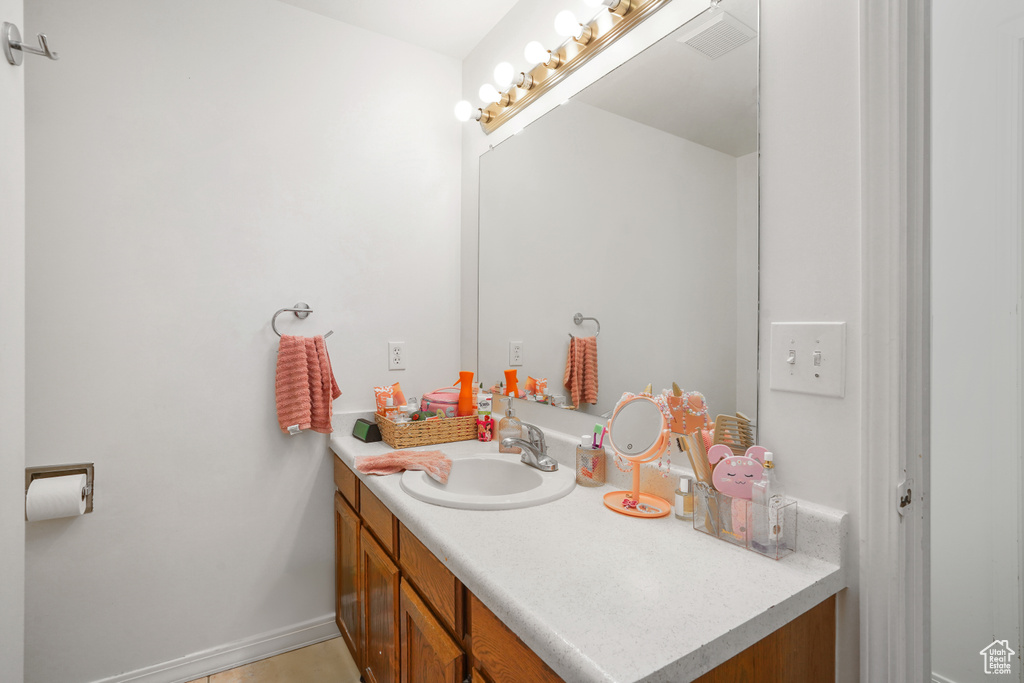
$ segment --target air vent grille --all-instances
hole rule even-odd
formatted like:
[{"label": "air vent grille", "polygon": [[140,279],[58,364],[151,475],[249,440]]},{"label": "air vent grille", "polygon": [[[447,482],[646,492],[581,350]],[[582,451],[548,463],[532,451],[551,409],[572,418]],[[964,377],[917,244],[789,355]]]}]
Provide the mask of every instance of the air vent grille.
[{"label": "air vent grille", "polygon": [[690,32],[678,38],[678,42],[684,43],[697,50],[710,59],[716,59],[750,40],[756,36],[756,32],[745,25],[727,12],[723,11]]}]

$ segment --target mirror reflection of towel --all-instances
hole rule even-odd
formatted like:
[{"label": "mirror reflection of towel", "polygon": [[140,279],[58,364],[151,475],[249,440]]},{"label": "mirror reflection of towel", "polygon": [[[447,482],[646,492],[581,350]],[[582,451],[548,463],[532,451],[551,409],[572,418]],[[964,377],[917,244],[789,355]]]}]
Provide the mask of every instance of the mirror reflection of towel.
[{"label": "mirror reflection of towel", "polygon": [[570,342],[564,381],[564,385],[571,395],[573,405],[578,406],[581,402],[596,403],[598,394],[597,353],[597,342],[596,337],[590,337],[582,338],[574,337]]}]

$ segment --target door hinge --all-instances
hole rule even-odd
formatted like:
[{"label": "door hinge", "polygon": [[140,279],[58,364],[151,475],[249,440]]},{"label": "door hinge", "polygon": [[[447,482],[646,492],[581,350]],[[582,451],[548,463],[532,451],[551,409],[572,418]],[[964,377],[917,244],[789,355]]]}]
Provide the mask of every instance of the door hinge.
[{"label": "door hinge", "polygon": [[897,496],[897,509],[901,517],[907,512],[907,508],[911,506],[913,502],[912,493],[913,480],[907,480],[902,482],[898,485]]}]

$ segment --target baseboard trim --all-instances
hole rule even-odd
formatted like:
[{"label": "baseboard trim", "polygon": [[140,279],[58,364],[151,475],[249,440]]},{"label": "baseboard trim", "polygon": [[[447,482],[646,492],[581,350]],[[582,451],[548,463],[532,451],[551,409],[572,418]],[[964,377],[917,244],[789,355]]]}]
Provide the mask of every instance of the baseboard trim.
[{"label": "baseboard trim", "polygon": [[95,683],[184,683],[189,681],[333,638],[340,635],[333,613],[319,618],[273,630],[244,639],[191,654],[184,657],[95,681]]},{"label": "baseboard trim", "polygon": [[953,680],[939,674],[932,672],[931,677],[932,683],[958,683]]}]

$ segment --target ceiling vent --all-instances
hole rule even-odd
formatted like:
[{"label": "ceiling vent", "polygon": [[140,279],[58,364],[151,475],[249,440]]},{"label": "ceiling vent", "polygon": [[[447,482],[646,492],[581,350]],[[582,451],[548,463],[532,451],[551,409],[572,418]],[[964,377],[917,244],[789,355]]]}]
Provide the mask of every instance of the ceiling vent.
[{"label": "ceiling vent", "polygon": [[754,38],[758,34],[727,12],[720,11],[699,26],[679,37],[678,42],[684,43],[695,49],[710,59],[715,59],[721,56]]}]

